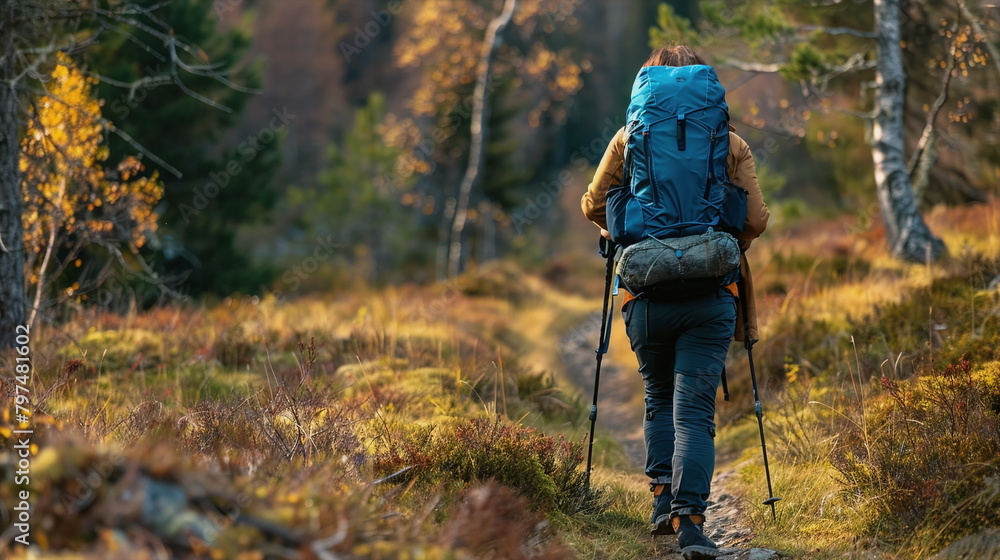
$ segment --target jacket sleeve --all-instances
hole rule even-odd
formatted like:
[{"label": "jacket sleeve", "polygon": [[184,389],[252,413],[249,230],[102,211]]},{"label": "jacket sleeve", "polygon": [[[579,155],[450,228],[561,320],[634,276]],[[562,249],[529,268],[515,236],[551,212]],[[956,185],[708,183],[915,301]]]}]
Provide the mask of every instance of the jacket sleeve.
[{"label": "jacket sleeve", "polygon": [[624,153],[624,127],[619,130],[611,141],[597,169],[592,182],[583,196],[581,202],[581,207],[585,216],[601,228],[607,229],[606,212],[606,199],[609,188],[614,185],[620,185],[622,181]]},{"label": "jacket sleeve", "polygon": [[769,209],[764,201],[756,173],[754,160],[748,145],[741,137],[730,131],[730,152],[728,162],[730,178],[732,182],[748,191],[748,211],[743,232],[738,237],[744,248],[754,239],[760,236],[766,228],[770,215]]},{"label": "jacket sleeve", "polygon": [[[751,241],[763,233],[769,220],[770,213],[764,201],[756,173],[754,159],[746,142],[732,131],[730,137],[730,153],[728,162],[730,181],[748,191],[748,211],[743,232],[738,236],[741,247],[745,251],[749,246]],[[744,341],[747,337],[752,341],[759,341],[759,333],[753,279],[745,252],[741,257],[740,273],[742,284],[742,297],[746,299],[737,308],[737,325],[735,333],[735,340]]]}]

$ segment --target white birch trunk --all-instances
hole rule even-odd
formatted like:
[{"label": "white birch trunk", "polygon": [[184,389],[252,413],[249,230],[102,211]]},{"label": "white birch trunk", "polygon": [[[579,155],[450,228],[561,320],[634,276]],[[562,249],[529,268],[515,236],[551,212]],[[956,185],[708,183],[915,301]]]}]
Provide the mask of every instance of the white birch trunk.
[{"label": "white birch trunk", "polygon": [[502,32],[511,20],[518,0],[506,0],[501,14],[491,21],[487,29],[482,57],[478,71],[477,81],[473,96],[473,107],[471,121],[471,143],[467,168],[459,189],[454,219],[452,223],[450,247],[447,272],[449,278],[456,276],[461,270],[461,262],[463,243],[463,237],[471,194],[480,181],[485,158],[485,148],[489,137],[488,122],[489,89],[492,68],[496,53],[503,41]]},{"label": "white birch trunk", "polygon": [[904,116],[906,77],[902,56],[900,21],[902,13],[899,0],[874,0],[875,18],[877,35],[876,104],[872,136],[872,146],[877,194],[886,231],[886,235],[890,250],[895,257],[918,262],[937,259],[947,253],[943,242],[932,234],[923,219],[914,195],[904,153]]}]

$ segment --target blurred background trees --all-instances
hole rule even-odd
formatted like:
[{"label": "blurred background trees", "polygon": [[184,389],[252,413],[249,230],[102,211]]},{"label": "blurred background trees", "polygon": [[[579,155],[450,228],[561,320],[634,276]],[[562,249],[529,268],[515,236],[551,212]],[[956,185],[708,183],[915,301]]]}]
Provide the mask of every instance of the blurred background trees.
[{"label": "blurred background trees", "polygon": [[[503,0],[300,0],[288,5],[248,0],[136,0],[153,18],[76,17],[69,27],[39,28],[39,36],[16,46],[50,44],[54,36],[74,39],[66,49],[83,75],[101,79],[92,85],[105,128],[102,161],[118,163],[138,153],[130,138],[144,147],[142,178],[163,184],[163,195],[151,210],[158,218],[138,252],[170,291],[193,296],[277,292],[436,279],[442,276],[441,248],[449,242],[455,202],[469,155],[472,93],[487,23],[501,11]],[[489,93],[489,134],[481,185],[471,194],[462,261],[473,267],[497,257],[513,257],[543,268],[559,268],[568,247],[582,247],[592,231],[578,216],[578,200],[613,133],[622,125],[632,79],[653,44],[688,41],[715,63],[729,92],[733,121],[755,152],[764,188],[780,222],[847,212],[856,215],[858,227],[871,227],[880,220],[871,144],[876,53],[874,5],[869,2],[720,1],[520,0],[497,53]],[[1000,67],[993,58],[1000,33],[996,8],[984,1],[928,0],[902,2],[898,9],[905,72],[904,153],[917,211],[936,203],[960,204],[996,195],[1000,169],[996,91]],[[153,35],[140,42],[144,25],[182,40],[181,61],[200,70],[171,76],[169,54]],[[149,303],[163,292],[128,279],[123,293]],[[308,260],[333,243],[333,257],[321,263]],[[70,273],[52,286],[64,292],[78,280]],[[42,87],[17,94],[38,100]],[[95,267],[107,255],[91,248]],[[3,230],[4,243],[24,243]],[[28,133],[22,118],[17,138]]]},{"label": "blurred background trees", "polygon": [[[254,263],[245,251],[238,250],[234,243],[242,225],[266,220],[277,198],[272,179],[280,161],[281,131],[256,138],[268,127],[272,114],[259,120],[239,137],[227,136],[239,121],[247,101],[261,86],[260,74],[263,61],[248,55],[252,39],[252,11],[230,26],[222,27],[216,15],[227,3],[198,0],[136,0],[138,5],[157,8],[154,14],[177,35],[196,48],[196,62],[209,63],[225,73],[224,80],[201,71],[182,76],[182,86],[142,82],[144,77],[162,74],[170,67],[164,53],[132,39],[142,30],[127,27],[117,34],[102,34],[102,41],[84,52],[84,63],[104,78],[97,93],[105,102],[106,117],[179,172],[180,177],[161,168],[167,182],[160,211],[161,227],[153,243],[151,261],[157,272],[185,294],[196,295],[258,290],[275,276],[266,264]],[[118,136],[110,137],[111,157],[128,152],[131,147]],[[226,170],[234,162],[241,169],[236,174]],[[208,199],[205,208],[198,208],[201,195]],[[121,85],[138,83],[139,87],[122,89]]]},{"label": "blurred background trees", "polygon": [[[210,3],[197,0],[112,2],[4,0],[0,5],[3,46],[0,62],[0,238],[6,242],[0,249],[0,330],[14,333],[14,325],[25,323],[27,289],[36,292],[27,319],[32,321],[62,294],[84,303],[111,279],[134,302],[151,303],[164,295],[195,294],[260,286],[262,277],[231,243],[241,223],[263,217],[262,209],[274,200],[270,177],[277,161],[272,155],[281,130],[267,130],[270,139],[254,138],[254,150],[219,147],[222,130],[231,125],[256,82],[243,54],[250,41],[244,32],[220,30]],[[199,201],[199,195],[206,203],[184,215],[184,202]],[[219,173],[241,174],[241,188],[224,188],[236,178]],[[104,161],[122,162],[109,168]]]}]

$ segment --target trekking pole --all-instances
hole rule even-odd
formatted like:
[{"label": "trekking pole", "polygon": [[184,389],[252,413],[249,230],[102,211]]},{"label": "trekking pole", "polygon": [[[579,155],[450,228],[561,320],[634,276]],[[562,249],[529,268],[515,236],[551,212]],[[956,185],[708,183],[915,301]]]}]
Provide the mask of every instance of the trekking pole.
[{"label": "trekking pole", "polygon": [[762,504],[771,506],[772,518],[776,521],[775,503],[779,501],[781,497],[775,497],[773,492],[765,441],[764,429],[762,419],[763,415],[759,395],[754,363],[752,355],[752,347],[754,343],[750,335],[748,305],[744,289],[744,283],[741,279],[738,283],[739,298],[743,312],[744,336],[744,342],[748,357],[755,405],[755,412],[758,424],[769,497]]},{"label": "trekking pole", "polygon": [[600,240],[600,253],[607,261],[607,269],[603,303],[602,320],[599,344],[597,350],[597,361],[594,385],[593,400],[589,417],[591,424],[590,428],[585,485],[589,490],[595,429],[597,416],[597,409],[600,375],[603,356],[608,350],[613,317],[609,312],[610,303],[614,297],[612,286],[614,279],[614,259],[617,247],[614,242],[606,239],[602,236]]}]

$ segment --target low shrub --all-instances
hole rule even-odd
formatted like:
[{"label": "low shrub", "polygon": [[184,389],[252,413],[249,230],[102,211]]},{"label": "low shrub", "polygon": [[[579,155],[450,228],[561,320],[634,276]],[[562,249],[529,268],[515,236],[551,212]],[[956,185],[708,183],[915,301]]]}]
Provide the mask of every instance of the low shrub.
[{"label": "low shrub", "polygon": [[457,420],[450,425],[410,427],[401,439],[394,440],[393,447],[379,456],[375,462],[377,474],[388,476],[407,467],[412,468],[406,477],[399,477],[399,481],[416,477],[424,483],[472,483],[494,481],[514,489],[537,509],[571,514],[586,510],[596,502],[597,494],[586,486],[586,474],[580,466],[584,459],[583,443],[550,437],[497,416],[493,419],[479,418]]},{"label": "low shrub", "polygon": [[833,455],[833,463],[843,476],[850,491],[865,498],[883,519],[876,526],[884,528],[881,538],[898,542],[920,540],[932,548],[938,548],[960,537],[974,533],[1000,519],[1000,493],[983,491],[990,486],[985,482],[1000,476],[1000,416],[994,408],[996,382],[976,373],[969,361],[963,358],[928,375],[908,380],[881,379],[883,395],[867,405],[863,422],[845,422],[840,445]]}]

